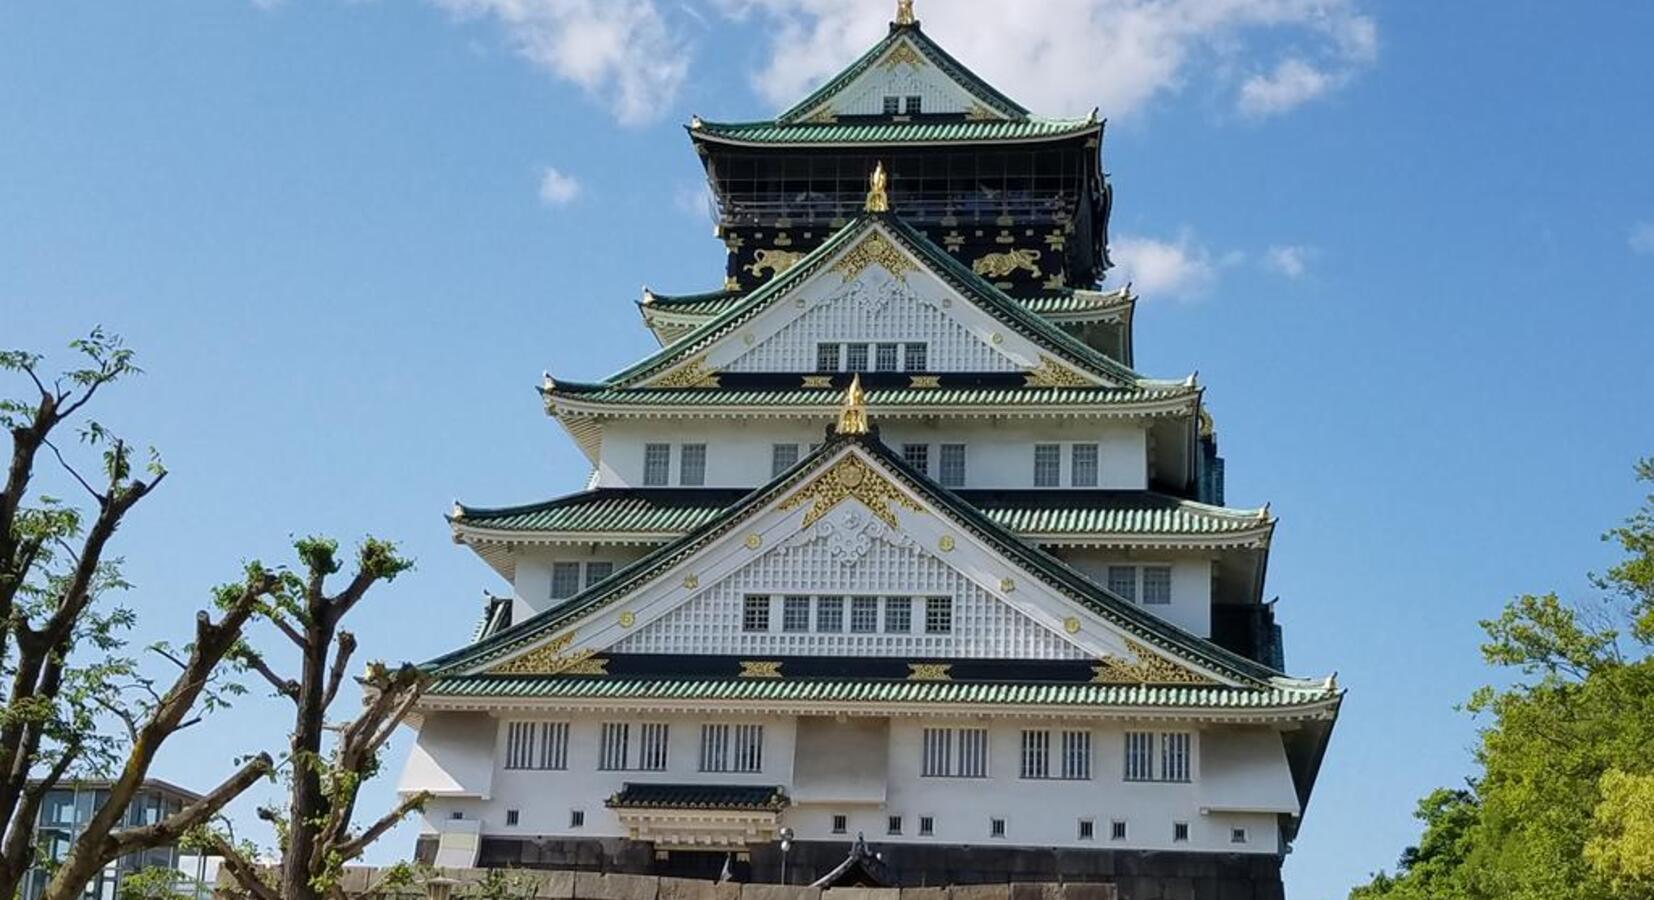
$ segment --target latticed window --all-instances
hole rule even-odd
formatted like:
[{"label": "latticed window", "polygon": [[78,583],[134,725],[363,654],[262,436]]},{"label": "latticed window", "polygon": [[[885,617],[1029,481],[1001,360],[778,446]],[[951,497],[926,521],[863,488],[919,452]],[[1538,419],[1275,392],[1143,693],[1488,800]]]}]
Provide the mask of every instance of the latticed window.
[{"label": "latticed window", "polygon": [[778,476],[797,462],[799,455],[799,444],[772,444],[772,477]]},{"label": "latticed window", "polygon": [[903,369],[908,372],[923,372],[927,370],[928,364],[928,344],[920,342],[913,342],[904,345]]},{"label": "latticed window", "polygon": [[845,347],[845,371],[852,372],[866,372],[868,368],[869,345],[865,343],[847,343]]},{"label": "latticed window", "polygon": [[680,470],[680,484],[687,486],[702,486],[705,482],[706,460],[706,444],[686,444],[681,447]]},{"label": "latticed window", "polygon": [[1191,735],[1186,732],[1169,732],[1161,734],[1161,768],[1159,781],[1185,782],[1190,780]]},{"label": "latticed window", "polygon": [[817,343],[817,352],[816,369],[820,372],[837,372],[840,368],[840,344],[833,342]]},{"label": "latticed window", "polygon": [[1070,780],[1089,780],[1091,776],[1091,732],[1081,730],[1072,730],[1061,732],[1061,777]]},{"label": "latticed window", "polygon": [[966,444],[941,444],[939,448],[939,470],[938,477],[941,484],[948,487],[963,487],[966,482]]},{"label": "latticed window", "polygon": [[926,777],[986,777],[988,768],[988,731],[981,728],[924,728],[922,734],[921,774]]},{"label": "latticed window", "polygon": [[552,567],[550,594],[551,599],[563,599],[575,596],[581,589],[581,564],[574,562],[555,562]]},{"label": "latticed window", "polygon": [[723,772],[754,773],[762,771],[763,757],[763,726],[755,724],[730,725],[726,724],[707,724],[702,726],[701,753],[701,772]]},{"label": "latticed window", "polygon": [[1021,734],[1021,758],[1020,777],[1024,779],[1044,779],[1050,776],[1049,756],[1050,744],[1050,732],[1045,730],[1024,730]]},{"label": "latticed window", "polygon": [[507,724],[505,769],[561,770],[566,768],[569,725],[565,722],[512,722]]},{"label": "latticed window", "polygon": [[1172,593],[1171,589],[1172,571],[1170,566],[1144,566],[1142,570],[1142,602],[1146,605],[1163,605],[1172,603]]},{"label": "latticed window", "polygon": [[730,759],[730,726],[726,724],[706,724],[702,726],[699,767],[701,772],[722,772],[729,771]]},{"label": "latticed window", "polygon": [[850,622],[850,633],[875,633],[878,629],[879,605],[877,597],[856,597],[852,599]]},{"label": "latticed window", "polygon": [[585,587],[590,588],[609,578],[613,573],[614,563],[609,561],[593,561],[585,564]]},{"label": "latticed window", "polygon": [[599,756],[598,769],[608,771],[626,770],[628,760],[630,728],[628,723],[602,723],[600,731]]},{"label": "latticed window", "polygon": [[643,482],[645,486],[665,486],[669,484],[670,474],[671,448],[669,444],[659,443],[645,444]]},{"label": "latticed window", "polygon": [[746,632],[767,632],[769,628],[769,596],[748,596],[744,598],[742,622],[742,629]]},{"label": "latticed window", "polygon": [[[1133,781],[1188,782],[1191,775],[1192,736],[1190,732],[1127,732],[1125,736],[1125,780]],[[1157,742],[1159,751],[1157,756],[1156,751]]]},{"label": "latticed window", "polygon": [[884,114],[893,116],[900,113],[900,109],[901,97],[893,95],[888,95],[883,97],[883,102],[882,106]]},{"label": "latticed window", "polygon": [[1071,451],[1071,482],[1074,487],[1095,487],[1098,483],[1099,445],[1091,443],[1074,444]]},{"label": "latticed window", "polygon": [[939,634],[948,634],[952,632],[953,618],[953,601],[951,597],[942,596],[925,598],[925,633],[934,635]]},{"label": "latticed window", "polygon": [[1137,602],[1137,569],[1133,566],[1124,566],[1112,565],[1107,568],[1107,586],[1110,591],[1131,602]]},{"label": "latticed window", "polygon": [[1056,487],[1060,485],[1061,454],[1061,446],[1057,444],[1040,444],[1034,446],[1034,470],[1033,479],[1035,487]]},{"label": "latticed window", "polygon": [[669,736],[669,723],[643,723],[640,728],[638,769],[648,771],[665,771],[667,767]]},{"label": "latticed window", "polygon": [[875,369],[879,372],[894,372],[898,370],[899,345],[894,343],[881,343],[876,345],[875,354]]},{"label": "latticed window", "polygon": [[811,602],[809,596],[786,596],[783,603],[782,631],[787,632],[805,632],[809,630],[810,624],[810,606]]},{"label": "latticed window", "polygon": [[818,632],[827,633],[837,633],[843,631],[843,598],[835,596],[816,598],[816,628]]},{"label": "latticed window", "polygon": [[756,773],[762,771],[763,739],[763,725],[748,724],[734,726],[734,759],[731,771],[745,773]]},{"label": "latticed window", "polygon": [[886,597],[885,602],[885,629],[887,633],[903,634],[910,633],[912,629],[912,607],[910,598],[904,597]]},{"label": "latticed window", "polygon": [[922,474],[929,475],[929,452],[930,448],[928,444],[910,444],[903,444],[902,451],[904,461],[910,466]]},{"label": "latticed window", "polygon": [[989,831],[989,836],[993,838],[1005,838],[1007,831],[1007,826],[1005,818],[996,817],[990,818]]},{"label": "latticed window", "polygon": [[1129,781],[1153,781],[1153,734],[1146,732],[1129,732],[1125,732],[1125,757],[1124,780]]},{"label": "latticed window", "polygon": [[908,115],[916,115],[921,113],[922,109],[922,97],[918,95],[910,95],[905,97],[905,113]]}]

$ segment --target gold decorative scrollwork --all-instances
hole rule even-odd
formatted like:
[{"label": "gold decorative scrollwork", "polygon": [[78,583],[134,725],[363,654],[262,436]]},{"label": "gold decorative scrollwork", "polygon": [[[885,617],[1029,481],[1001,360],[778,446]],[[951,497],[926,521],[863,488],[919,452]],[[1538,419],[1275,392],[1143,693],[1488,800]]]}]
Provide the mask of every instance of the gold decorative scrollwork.
[{"label": "gold decorative scrollwork", "polygon": [[907,41],[901,41],[890,50],[879,63],[880,67],[888,71],[900,65],[906,65],[916,70],[926,67],[927,63],[923,56]]},{"label": "gold decorative scrollwork", "polygon": [[1151,651],[1140,643],[1127,639],[1127,646],[1136,657],[1135,661],[1128,661],[1111,656],[1104,656],[1093,669],[1094,673],[1093,683],[1114,684],[1216,684],[1213,679],[1184,667]]},{"label": "gold decorative scrollwork", "polygon": [[782,661],[740,661],[740,670],[738,678],[778,679],[783,677],[781,671]]},{"label": "gold decorative scrollwork", "polygon": [[968,121],[987,121],[1002,118],[999,114],[989,107],[979,102],[974,101],[966,108],[965,117]]},{"label": "gold decorative scrollwork", "polygon": [[806,375],[802,377],[802,387],[806,389],[811,389],[824,388],[828,389],[832,388],[832,380],[831,376],[825,375]]},{"label": "gold decorative scrollwork", "polygon": [[763,277],[764,270],[768,270],[773,274],[778,275],[794,265],[805,256],[804,252],[761,248],[754,251],[754,261],[742,268],[756,277]]},{"label": "gold decorative scrollwork", "polygon": [[900,527],[891,507],[892,503],[915,512],[923,512],[920,507],[870,466],[855,455],[847,455],[781,503],[778,508],[784,512],[808,503],[812,504],[801,525],[807,528],[845,500],[853,498],[865,505],[878,519],[893,527]]},{"label": "gold decorative scrollwork", "polygon": [[908,663],[910,671],[907,680],[912,681],[951,681],[951,664],[927,663]]},{"label": "gold decorative scrollwork", "polygon": [[656,388],[716,388],[720,385],[717,370],[706,366],[706,356],[702,355],[694,358],[682,366],[653,382],[649,387]]},{"label": "gold decorative scrollwork", "polygon": [[838,121],[838,117],[833,111],[831,106],[823,106],[802,120],[806,124],[834,124]]},{"label": "gold decorative scrollwork", "polygon": [[503,675],[608,674],[602,670],[607,660],[592,659],[595,651],[586,648],[571,653],[567,650],[574,642],[575,632],[571,630],[531,650],[490,669],[488,674]]},{"label": "gold decorative scrollwork", "polygon": [[1090,386],[1091,382],[1077,372],[1059,363],[1041,353],[1039,366],[1025,374],[1025,384],[1029,387],[1081,387]]},{"label": "gold decorative scrollwork", "polygon": [[940,376],[936,375],[914,375],[910,377],[910,388],[917,389],[935,389],[940,387]]},{"label": "gold decorative scrollwork", "polygon": [[869,266],[876,265],[883,268],[898,280],[904,280],[907,273],[919,269],[914,263],[879,232],[875,231],[870,233],[851,249],[833,266],[833,270],[841,274],[845,282],[851,281]]}]

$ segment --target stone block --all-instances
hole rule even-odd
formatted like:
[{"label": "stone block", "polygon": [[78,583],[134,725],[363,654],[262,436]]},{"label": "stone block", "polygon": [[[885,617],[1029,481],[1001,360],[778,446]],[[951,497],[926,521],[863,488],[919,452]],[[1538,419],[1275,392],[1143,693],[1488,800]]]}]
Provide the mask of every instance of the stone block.
[{"label": "stone block", "polygon": [[1071,882],[1061,885],[1061,900],[1117,900],[1117,890],[1113,884],[1100,882]]},{"label": "stone block", "polygon": [[552,870],[522,870],[521,875],[524,880],[534,885],[534,897],[538,900],[570,900],[574,897],[575,873],[570,871]]},{"label": "stone block", "polygon": [[711,880],[663,877],[660,879],[659,900],[741,900],[742,885],[734,882],[716,882]]},{"label": "stone block", "polygon": [[822,900],[900,900],[900,891],[896,888],[845,887],[828,889],[822,892]]},{"label": "stone block", "polygon": [[1006,884],[975,884],[971,885],[956,885],[949,889],[951,900],[1010,900],[1010,886]]},{"label": "stone block", "polygon": [[950,891],[945,887],[902,887],[900,891],[900,900],[951,900]]},{"label": "stone block", "polygon": [[741,900],[821,900],[822,892],[820,888],[775,884],[746,884],[742,886]]},{"label": "stone block", "polygon": [[573,897],[577,900],[658,900],[659,880],[657,876],[614,874],[602,874],[587,872],[577,872],[574,878]]},{"label": "stone block", "polygon": [[1019,882],[1010,884],[1010,900],[1061,900],[1061,884],[1049,882]]}]

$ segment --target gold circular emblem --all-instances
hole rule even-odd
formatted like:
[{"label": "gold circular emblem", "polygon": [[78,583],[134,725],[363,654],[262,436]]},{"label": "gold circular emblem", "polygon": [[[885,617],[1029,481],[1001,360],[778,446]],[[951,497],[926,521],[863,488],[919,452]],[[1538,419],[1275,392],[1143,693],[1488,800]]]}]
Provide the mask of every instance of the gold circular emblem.
[{"label": "gold circular emblem", "polygon": [[1079,632],[1081,628],[1081,622],[1075,617],[1070,616],[1065,619],[1063,623],[1063,627],[1068,634],[1075,634]]},{"label": "gold circular emblem", "polygon": [[996,345],[1003,343],[1003,335],[995,331],[991,336],[991,342]]},{"label": "gold circular emblem", "polygon": [[943,535],[939,538],[938,545],[940,550],[944,552],[951,552],[955,547],[955,538],[951,535]]},{"label": "gold circular emblem", "polygon": [[756,550],[762,545],[762,538],[756,533],[749,533],[745,539],[745,546],[749,549]]},{"label": "gold circular emblem", "polygon": [[1016,586],[1015,582],[1012,578],[1006,577],[1000,580],[1000,591],[1008,593],[1014,591]]},{"label": "gold circular emblem", "polygon": [[621,626],[625,628],[630,628],[635,624],[636,618],[634,612],[628,610],[620,613],[618,621]]},{"label": "gold circular emblem", "polygon": [[865,474],[861,466],[857,465],[848,465],[838,469],[836,475],[837,481],[846,488],[855,488],[863,482]]},{"label": "gold circular emblem", "polygon": [[698,576],[692,574],[684,576],[683,583],[683,587],[690,589],[695,589],[698,585]]}]

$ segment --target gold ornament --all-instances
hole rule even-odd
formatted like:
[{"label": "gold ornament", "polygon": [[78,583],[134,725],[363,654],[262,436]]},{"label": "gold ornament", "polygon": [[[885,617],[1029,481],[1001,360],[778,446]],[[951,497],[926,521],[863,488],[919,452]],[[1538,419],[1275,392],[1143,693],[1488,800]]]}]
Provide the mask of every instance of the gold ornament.
[{"label": "gold ornament", "polygon": [[911,681],[952,681],[950,671],[952,664],[923,663],[908,663],[910,672],[906,680]]},{"label": "gold ornament", "polygon": [[783,677],[780,671],[782,661],[740,661],[741,670],[738,677],[745,678],[779,679]]},{"label": "gold ornament", "polygon": [[1041,353],[1039,366],[1025,374],[1025,386],[1030,387],[1081,387],[1090,386],[1091,382],[1075,371],[1061,364]]},{"label": "gold ornament", "polygon": [[833,270],[840,273],[846,283],[851,281],[869,266],[876,265],[884,269],[897,279],[904,281],[908,272],[917,271],[918,267],[879,232],[873,231],[852,248],[833,266]]},{"label": "gold ornament", "polygon": [[762,539],[760,535],[756,533],[749,533],[746,537],[744,541],[745,546],[750,550],[756,550],[760,548],[762,544]]},{"label": "gold ornament", "polygon": [[802,387],[806,389],[831,388],[832,376],[824,375],[807,375],[802,377]]},{"label": "gold ornament", "polygon": [[754,261],[743,267],[744,270],[756,277],[762,278],[764,270],[768,270],[773,274],[780,274],[794,265],[806,255],[805,252],[764,248],[754,250]]},{"label": "gold ornament", "polygon": [[955,549],[956,544],[955,539],[952,535],[942,535],[938,541],[938,548],[943,552],[950,552]]},{"label": "gold ornament", "polygon": [[846,391],[836,429],[837,433],[843,435],[866,435],[869,431],[869,424],[859,374],[854,375]]},{"label": "gold ornament", "polygon": [[1093,683],[1116,684],[1216,684],[1213,679],[1184,667],[1150,651],[1143,645],[1127,638],[1127,646],[1137,659],[1131,662],[1111,656],[1104,656],[1093,669],[1094,673]]},{"label": "gold ornament", "polygon": [[802,527],[808,527],[845,500],[853,498],[865,505],[878,519],[893,527],[899,527],[897,519],[889,505],[893,503],[917,513],[921,508],[860,458],[852,454],[846,456],[782,502],[778,508],[785,512],[810,502],[811,507],[803,519]]},{"label": "gold ornament", "polygon": [[802,121],[808,124],[835,124],[839,119],[830,106],[824,106],[803,119]]},{"label": "gold ornament", "polygon": [[940,387],[940,376],[934,375],[915,375],[910,377],[910,388],[917,389],[935,389]]},{"label": "gold ornament", "polygon": [[692,590],[698,588],[698,576],[694,574],[689,574],[684,577],[682,583],[684,588]]},{"label": "gold ornament", "polygon": [[979,102],[973,101],[968,106],[965,115],[967,121],[986,121],[1001,118],[999,114],[989,107]]},{"label": "gold ornament", "polygon": [[1021,248],[1002,252],[988,253],[972,262],[973,272],[984,277],[995,278],[1008,276],[1020,269],[1026,269],[1032,277],[1038,278],[1042,273],[1037,263],[1042,257],[1042,251],[1030,248]]},{"label": "gold ornament", "polygon": [[914,0],[897,0],[897,6],[895,20],[895,24],[900,25],[911,25],[916,23],[913,6]]},{"label": "gold ornament", "polygon": [[628,610],[621,612],[618,618],[619,625],[624,628],[630,628],[636,623],[636,617],[633,611]]},{"label": "gold ornament", "polygon": [[1016,584],[1015,580],[1009,577],[1005,577],[1000,580],[999,585],[1000,591],[1004,593],[1014,592],[1016,588]]},{"label": "gold ornament", "polygon": [[895,45],[879,63],[880,67],[887,71],[892,70],[900,65],[906,65],[915,70],[923,68],[927,65],[922,55],[908,42],[903,41]]},{"label": "gold ornament", "polygon": [[660,378],[648,386],[652,388],[694,388],[699,389],[719,387],[719,378],[716,370],[706,366],[706,356],[702,355],[694,358],[675,370]]},{"label": "gold ornament", "polygon": [[[576,668],[591,669],[592,665],[585,665],[596,651],[584,649],[571,653],[567,652],[574,641],[576,632],[571,630],[548,641],[514,658],[499,664],[487,671],[490,675],[549,675],[570,673]],[[596,660],[596,666],[600,668],[606,661]],[[606,674],[606,672],[588,672],[584,674]]]},{"label": "gold ornament", "polygon": [[1076,634],[1081,630],[1081,621],[1076,617],[1070,616],[1064,619],[1063,625],[1065,632],[1071,635]]},{"label": "gold ornament", "polygon": [[869,187],[864,206],[866,212],[881,213],[888,212],[889,206],[887,191],[887,177],[881,161],[877,163],[870,177]]}]

